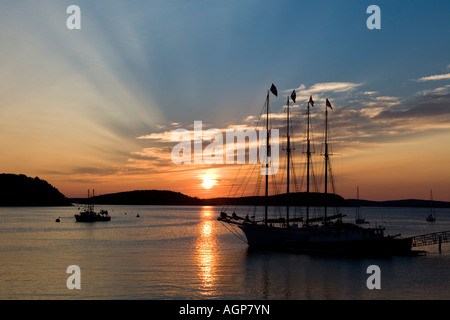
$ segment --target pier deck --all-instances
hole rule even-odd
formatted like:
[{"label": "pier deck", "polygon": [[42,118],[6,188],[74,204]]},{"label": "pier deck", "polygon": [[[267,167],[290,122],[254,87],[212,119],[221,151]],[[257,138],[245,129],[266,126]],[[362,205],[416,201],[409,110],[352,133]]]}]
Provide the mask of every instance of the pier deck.
[{"label": "pier deck", "polygon": [[412,241],[412,247],[417,247],[429,245],[438,244],[449,242],[450,236],[450,231],[444,231],[442,232],[438,232],[426,234],[419,235],[411,237]]}]

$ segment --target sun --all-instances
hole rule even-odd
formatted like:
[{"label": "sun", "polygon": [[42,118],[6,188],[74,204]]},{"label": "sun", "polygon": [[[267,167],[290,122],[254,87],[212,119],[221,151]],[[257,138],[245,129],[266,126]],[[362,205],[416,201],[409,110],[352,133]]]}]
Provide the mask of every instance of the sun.
[{"label": "sun", "polygon": [[213,178],[209,176],[205,176],[204,178],[203,176],[203,180],[202,187],[205,189],[210,189],[215,185],[217,181]]}]

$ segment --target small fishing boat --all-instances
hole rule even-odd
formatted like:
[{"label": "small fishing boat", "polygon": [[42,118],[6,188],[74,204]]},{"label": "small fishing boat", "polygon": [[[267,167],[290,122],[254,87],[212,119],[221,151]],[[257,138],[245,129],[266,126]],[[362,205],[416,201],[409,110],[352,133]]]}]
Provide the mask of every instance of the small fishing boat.
[{"label": "small fishing boat", "polygon": [[[91,203],[86,205],[85,209],[78,214],[75,214],[75,218],[77,222],[90,222],[105,221],[109,221],[111,220],[111,216],[109,214],[107,210],[101,210],[97,213],[94,208],[94,203]],[[89,193],[89,189],[88,191],[88,202],[90,198]],[[93,189],[93,197],[95,191]]]}]

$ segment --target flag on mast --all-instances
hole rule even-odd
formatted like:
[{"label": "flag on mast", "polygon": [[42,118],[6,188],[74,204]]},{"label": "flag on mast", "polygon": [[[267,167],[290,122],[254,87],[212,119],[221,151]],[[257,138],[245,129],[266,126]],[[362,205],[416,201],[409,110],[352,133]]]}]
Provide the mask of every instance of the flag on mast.
[{"label": "flag on mast", "polygon": [[312,96],[310,96],[309,102],[314,108],[314,102],[312,98]]},{"label": "flag on mast", "polygon": [[296,100],[295,102],[296,98],[296,93],[294,89],[293,92],[291,94],[291,98],[295,104]]},{"label": "flag on mast", "polygon": [[276,97],[278,93],[277,94],[277,89],[273,83],[270,89],[271,93],[272,92]]},{"label": "flag on mast", "polygon": [[331,104],[327,98],[326,101],[326,106],[333,110],[332,106],[331,105]]}]

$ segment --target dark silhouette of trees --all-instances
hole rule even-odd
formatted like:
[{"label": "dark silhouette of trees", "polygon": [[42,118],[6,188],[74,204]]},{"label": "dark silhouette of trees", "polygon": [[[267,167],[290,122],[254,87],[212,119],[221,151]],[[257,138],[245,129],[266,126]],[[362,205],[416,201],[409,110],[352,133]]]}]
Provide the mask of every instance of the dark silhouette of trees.
[{"label": "dark silhouette of trees", "polygon": [[8,174],[4,173],[0,175],[0,206],[71,206],[72,204],[70,200],[61,193],[58,189],[54,187],[46,181],[39,178],[38,177],[32,178],[22,174]]}]

